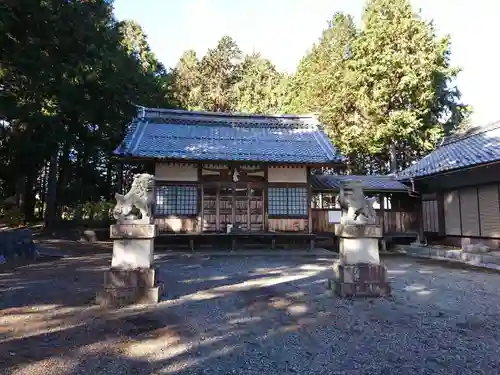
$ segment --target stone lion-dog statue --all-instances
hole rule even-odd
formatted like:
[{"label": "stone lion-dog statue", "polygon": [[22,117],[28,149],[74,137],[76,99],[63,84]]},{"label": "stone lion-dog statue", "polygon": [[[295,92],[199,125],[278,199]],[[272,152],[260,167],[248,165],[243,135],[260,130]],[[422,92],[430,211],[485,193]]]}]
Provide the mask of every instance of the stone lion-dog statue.
[{"label": "stone lion-dog statue", "polygon": [[[376,197],[369,198],[365,196],[362,185],[362,182],[357,180],[348,180],[340,189],[339,195],[337,199],[339,205],[345,212],[341,218],[341,224],[374,224],[376,220],[376,214],[373,206],[377,200]],[[344,189],[350,190],[350,194],[346,194]]]},{"label": "stone lion-dog statue", "polygon": [[130,190],[124,195],[116,193],[115,198],[117,202],[113,210],[113,217],[117,220],[135,219],[134,208],[140,212],[142,221],[151,221],[153,216],[152,207],[155,201],[155,180],[154,176],[146,173],[135,174]]}]

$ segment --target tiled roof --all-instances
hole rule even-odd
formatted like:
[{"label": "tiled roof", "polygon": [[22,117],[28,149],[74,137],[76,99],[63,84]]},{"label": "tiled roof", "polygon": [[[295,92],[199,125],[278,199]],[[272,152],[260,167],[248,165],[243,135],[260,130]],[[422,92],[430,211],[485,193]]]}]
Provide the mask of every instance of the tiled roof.
[{"label": "tiled roof", "polygon": [[344,159],[337,151],[323,131],[321,126],[314,117],[290,115],[276,116],[252,115],[157,109],[143,109],[130,125],[122,144],[114,151],[115,155],[145,158],[158,158],[188,160],[275,162],[309,164],[343,163]]},{"label": "tiled roof", "polygon": [[447,172],[453,170],[465,168],[486,163],[500,161],[500,121],[486,126],[473,128],[464,134],[459,135],[446,139],[441,146],[410,167],[404,170],[398,174],[398,179],[402,180]]},{"label": "tiled roof", "polygon": [[383,175],[378,176],[374,175],[366,176],[368,175],[314,175],[312,178],[312,186],[313,190],[339,190],[343,181],[351,179],[363,181],[364,191],[390,191],[394,192],[403,191],[408,191],[408,187],[397,180],[395,176]]}]

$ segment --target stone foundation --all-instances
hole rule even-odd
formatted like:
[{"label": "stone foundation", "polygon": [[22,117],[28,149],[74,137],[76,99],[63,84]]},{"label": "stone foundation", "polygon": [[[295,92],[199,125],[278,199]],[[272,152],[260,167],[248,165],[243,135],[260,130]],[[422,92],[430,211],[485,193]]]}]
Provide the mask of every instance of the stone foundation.
[{"label": "stone foundation", "polygon": [[158,303],[163,292],[163,285],[157,281],[157,270],[153,267],[154,253],[154,239],[156,235],[156,226],[152,224],[142,224],[135,221],[130,221],[110,226],[110,236],[113,240],[113,254],[111,264],[111,268],[104,273],[104,288],[97,294],[96,302],[102,306],[117,307],[134,304],[151,304]]},{"label": "stone foundation", "polygon": [[382,232],[381,227],[374,225],[366,225],[362,224],[358,225],[351,225],[335,224],[335,233],[339,238],[339,247],[340,259],[342,264],[354,264],[363,263],[378,264],[380,263],[379,252],[379,239],[382,238]]},{"label": "stone foundation", "polygon": [[381,264],[375,264],[361,263],[350,265],[342,264],[338,261],[334,266],[334,278],[330,279],[327,286],[334,291],[338,296],[345,297],[378,297],[389,296],[391,293],[391,288],[388,280],[386,267]]},{"label": "stone foundation", "polygon": [[153,304],[158,302],[163,292],[163,286],[156,278],[157,272],[155,268],[147,269],[134,269],[128,270],[112,268],[104,273],[104,288],[97,295],[96,302],[102,306],[115,307],[123,306],[133,304]]}]

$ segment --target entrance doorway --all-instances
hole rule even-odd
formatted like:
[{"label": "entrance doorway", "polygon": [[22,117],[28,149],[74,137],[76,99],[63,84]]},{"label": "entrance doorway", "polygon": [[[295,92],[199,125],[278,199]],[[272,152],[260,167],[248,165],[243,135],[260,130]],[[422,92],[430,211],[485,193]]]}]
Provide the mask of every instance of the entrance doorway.
[{"label": "entrance doorway", "polygon": [[214,183],[203,185],[203,211],[204,231],[211,232],[226,232],[228,225],[237,226],[245,231],[262,231],[264,228],[264,190],[263,186],[252,183]]}]

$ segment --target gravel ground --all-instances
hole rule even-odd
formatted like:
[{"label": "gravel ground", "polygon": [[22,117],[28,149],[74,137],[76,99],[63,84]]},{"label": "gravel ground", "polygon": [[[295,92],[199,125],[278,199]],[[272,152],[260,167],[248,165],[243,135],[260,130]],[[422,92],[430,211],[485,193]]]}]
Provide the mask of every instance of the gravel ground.
[{"label": "gravel ground", "polygon": [[90,305],[90,299],[102,281],[102,270],[109,260],[100,257],[63,260],[21,269],[13,273],[0,273],[0,374],[7,374],[303,374],[500,374],[500,348],[498,341],[500,333],[499,306],[500,274],[444,266],[431,262],[405,258],[386,259],[394,293],[392,298],[347,300],[334,297],[326,289],[326,279],[330,274],[331,262],[304,258],[225,257],[209,258],[170,258],[160,262],[160,272],[168,293],[158,306],[106,311]]}]

